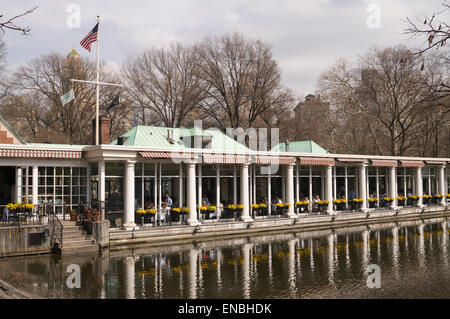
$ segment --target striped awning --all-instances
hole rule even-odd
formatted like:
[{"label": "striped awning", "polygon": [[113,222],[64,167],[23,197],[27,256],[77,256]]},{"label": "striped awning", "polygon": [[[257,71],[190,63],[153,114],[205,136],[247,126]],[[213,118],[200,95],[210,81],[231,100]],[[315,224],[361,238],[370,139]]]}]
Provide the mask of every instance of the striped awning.
[{"label": "striped awning", "polygon": [[359,163],[364,164],[362,163],[367,163],[367,160],[363,159],[357,159],[341,158],[336,159],[340,162],[347,163]]},{"label": "striped awning", "polygon": [[377,167],[396,167],[398,166],[398,162],[394,160],[372,160],[372,166]]},{"label": "striped awning", "polygon": [[17,149],[0,149],[0,157],[13,158],[37,158],[60,159],[82,159],[82,151],[65,151],[43,150],[27,150],[21,149],[23,150]]},{"label": "striped awning", "polygon": [[301,157],[300,160],[300,165],[311,165],[322,166],[335,165],[335,163],[334,159],[320,158]]},{"label": "striped awning", "polygon": [[422,161],[400,161],[403,168],[404,167],[424,167],[425,165],[426,164]]},{"label": "striped awning", "polygon": [[445,165],[448,163],[444,161],[425,161],[426,164],[431,165]]},{"label": "striped awning", "polygon": [[203,162],[209,164],[247,164],[248,162],[248,156],[242,155],[235,155],[215,154],[203,154]]},{"label": "striped awning", "polygon": [[274,164],[289,165],[294,165],[295,163],[295,158],[289,157],[266,156],[265,156],[257,156],[255,160],[257,164],[270,165]]},{"label": "striped awning", "polygon": [[166,159],[193,159],[195,154],[191,153],[187,153],[181,152],[183,153],[177,152],[140,152],[140,155],[144,158]]}]

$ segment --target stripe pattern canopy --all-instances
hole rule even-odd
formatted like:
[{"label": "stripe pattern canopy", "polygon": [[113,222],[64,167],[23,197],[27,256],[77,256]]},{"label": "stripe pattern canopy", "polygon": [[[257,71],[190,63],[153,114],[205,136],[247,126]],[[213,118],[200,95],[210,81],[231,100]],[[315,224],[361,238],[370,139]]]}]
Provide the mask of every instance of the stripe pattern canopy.
[{"label": "stripe pattern canopy", "polygon": [[203,162],[209,164],[248,164],[248,156],[241,155],[237,155],[215,154],[203,154]]},{"label": "stripe pattern canopy", "polygon": [[193,159],[195,155],[193,153],[183,152],[140,152],[140,155],[144,158],[168,159]]},{"label": "stripe pattern canopy", "polygon": [[377,167],[396,167],[398,166],[398,162],[394,160],[372,160],[372,166]]},{"label": "stripe pattern canopy", "polygon": [[426,164],[422,161],[403,161],[402,159],[401,163],[402,167],[424,167],[425,165]]},{"label": "stripe pattern canopy", "polygon": [[294,159],[296,158],[288,157],[287,157],[267,156],[256,156],[254,160],[255,163],[258,164],[270,165],[274,164],[274,165],[278,164],[285,165],[294,165],[296,160]]},{"label": "stripe pattern canopy", "polygon": [[43,158],[56,159],[54,158],[61,159],[82,159],[82,151],[64,151],[42,150],[34,150],[12,149],[0,149],[0,157],[13,158]]},{"label": "stripe pattern canopy", "polygon": [[335,161],[334,159],[324,158],[319,158],[305,157],[301,157],[300,160],[300,165],[315,165],[322,166],[335,165]]}]

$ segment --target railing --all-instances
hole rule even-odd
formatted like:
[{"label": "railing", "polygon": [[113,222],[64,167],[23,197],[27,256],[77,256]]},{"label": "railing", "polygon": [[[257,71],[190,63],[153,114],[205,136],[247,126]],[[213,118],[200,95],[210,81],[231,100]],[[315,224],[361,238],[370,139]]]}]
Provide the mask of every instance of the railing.
[{"label": "railing", "polygon": [[39,214],[39,208],[37,205],[30,211],[11,211],[5,207],[7,205],[0,205],[0,226],[17,226],[19,227],[23,225],[39,225],[43,224],[41,217]]},{"label": "railing", "polygon": [[[50,242],[51,247],[54,247],[57,243],[59,244],[59,248],[62,249],[63,247],[63,225],[56,213],[53,204],[49,204],[47,203],[45,204],[41,204],[37,207],[42,210],[42,216],[48,216],[48,220],[49,224],[52,228],[52,233],[51,237]],[[63,212],[63,217],[64,215],[64,210]]]}]

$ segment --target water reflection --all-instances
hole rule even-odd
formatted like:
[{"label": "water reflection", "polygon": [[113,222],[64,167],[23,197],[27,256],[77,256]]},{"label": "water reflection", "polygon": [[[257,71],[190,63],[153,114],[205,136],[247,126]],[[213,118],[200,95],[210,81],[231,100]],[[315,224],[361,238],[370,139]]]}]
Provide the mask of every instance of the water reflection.
[{"label": "water reflection", "polygon": [[[100,256],[48,256],[0,259],[0,276],[20,288],[48,298],[224,298],[420,298],[450,298],[449,258],[448,254],[449,240],[448,220],[442,219],[425,220],[382,224],[309,232],[274,234],[249,238],[227,239],[201,243],[106,252]],[[79,264],[82,272],[82,289],[69,289],[65,286],[66,270],[69,264]],[[382,289],[376,290],[368,289],[366,283],[368,266],[375,263],[381,267]]]}]

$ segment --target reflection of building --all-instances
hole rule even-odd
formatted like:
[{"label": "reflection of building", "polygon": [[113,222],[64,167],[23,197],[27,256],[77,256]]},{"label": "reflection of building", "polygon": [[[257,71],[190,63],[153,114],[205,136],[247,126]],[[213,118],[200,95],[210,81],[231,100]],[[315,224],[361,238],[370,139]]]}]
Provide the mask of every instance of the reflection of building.
[{"label": "reflection of building", "polygon": [[[151,206],[161,208],[166,191],[176,204],[190,209],[188,220],[189,225],[198,225],[197,206],[201,206],[206,196],[212,205],[225,207],[229,204],[243,204],[241,219],[250,221],[251,204],[265,202],[269,204],[268,214],[280,212],[273,204],[277,195],[282,202],[292,204],[284,213],[291,218],[296,218],[294,203],[307,197],[311,199],[315,195],[330,202],[323,210],[331,215],[334,211],[333,199],[340,198],[350,199],[363,198],[362,210],[367,212],[369,195],[381,198],[385,195],[395,198],[408,192],[421,195],[425,193],[438,194],[450,194],[450,171],[448,167],[450,158],[418,158],[360,155],[340,155],[330,154],[313,142],[294,142],[280,145],[270,152],[253,151],[221,132],[196,128],[175,129],[160,127],[137,126],[111,143],[98,146],[55,145],[47,144],[0,144],[0,157],[1,175],[12,170],[13,182],[7,189],[18,202],[52,203],[60,213],[64,205],[76,207],[81,202],[105,201],[107,210],[123,216],[125,226],[134,226],[136,208]],[[108,121],[100,121],[103,126]]]}]

